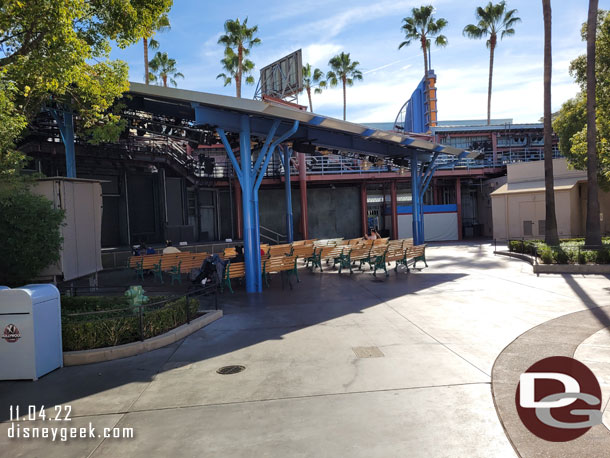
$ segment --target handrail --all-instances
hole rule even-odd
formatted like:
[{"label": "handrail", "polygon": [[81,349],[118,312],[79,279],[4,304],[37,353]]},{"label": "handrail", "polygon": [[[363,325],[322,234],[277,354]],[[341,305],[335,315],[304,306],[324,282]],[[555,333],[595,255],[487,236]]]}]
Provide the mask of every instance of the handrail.
[{"label": "handrail", "polygon": [[[287,240],[287,235],[282,234],[273,230],[262,225],[259,225],[261,230],[260,235],[260,237],[275,243],[278,244]],[[265,234],[263,234],[263,230],[268,232],[274,235],[275,237]]]}]

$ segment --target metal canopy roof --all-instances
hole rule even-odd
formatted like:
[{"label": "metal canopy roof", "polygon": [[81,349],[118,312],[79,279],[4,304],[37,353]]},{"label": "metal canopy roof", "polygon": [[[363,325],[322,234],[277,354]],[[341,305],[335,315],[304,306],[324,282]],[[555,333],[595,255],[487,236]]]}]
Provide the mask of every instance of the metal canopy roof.
[{"label": "metal canopy roof", "polygon": [[129,92],[146,97],[191,104],[197,114],[197,121],[234,132],[239,132],[239,116],[245,114],[251,115],[251,130],[253,135],[267,135],[272,122],[276,120],[286,121],[291,125],[284,125],[277,130],[276,135],[280,135],[289,130],[294,121],[299,121],[299,129],[290,139],[327,148],[386,157],[404,157],[416,150],[421,160],[428,161],[433,153],[447,154],[463,158],[477,157],[478,152],[471,152],[461,149],[416,139],[402,134],[374,129],[362,125],[324,116],[287,106],[261,101],[187,90],[163,87],[131,82]]}]

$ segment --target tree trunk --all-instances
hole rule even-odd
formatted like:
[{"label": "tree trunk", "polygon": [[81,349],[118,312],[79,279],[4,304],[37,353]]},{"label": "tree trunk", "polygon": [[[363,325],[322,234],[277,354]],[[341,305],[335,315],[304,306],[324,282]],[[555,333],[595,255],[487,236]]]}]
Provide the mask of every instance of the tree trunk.
[{"label": "tree trunk", "polygon": [[309,103],[310,111],[313,112],[312,104],[311,91],[311,87],[307,86],[307,89],[306,87]]},{"label": "tree trunk", "polygon": [[144,58],[145,78],[145,84],[149,85],[149,70],[148,49],[148,42],[147,38],[143,38],[144,54]]},{"label": "tree trunk", "polygon": [[588,189],[585,245],[590,246],[601,246],[600,213],[598,195],[598,160],[596,144],[596,83],[595,66],[596,54],[595,49],[597,20],[598,0],[589,0],[589,6],[587,28],[587,175]]},{"label": "tree trunk", "polygon": [[346,77],[343,77],[342,79],[343,91],[343,119],[345,122],[346,118]]},{"label": "tree trunk", "polygon": [[238,69],[236,77],[236,94],[238,98],[241,98],[241,92],[242,70],[243,48],[241,44],[240,44],[238,48]]},{"label": "tree trunk", "polygon": [[163,85],[165,87],[167,87],[167,75],[165,74],[162,75]]},{"label": "tree trunk", "polygon": [[426,35],[423,35],[421,41],[422,48],[424,60],[424,70],[425,70],[424,75],[425,87],[427,93],[427,84],[428,68],[427,47],[427,40],[425,36]]},{"label": "tree trunk", "polygon": [[496,36],[492,35],[490,38],[490,58],[489,71],[488,92],[487,115],[487,125],[490,125],[491,115],[491,107],[492,85],[493,69],[494,55],[496,43]]},{"label": "tree trunk", "polygon": [[[421,42],[424,60],[424,100],[426,108],[424,109],[430,114],[430,106],[428,76],[429,69],[428,68],[428,58],[427,41],[426,36],[422,34]],[[425,123],[429,125],[430,119],[426,117]]]},{"label": "tree trunk", "polygon": [[554,184],[552,149],[551,99],[552,56],[551,29],[552,21],[550,0],[542,0],[544,23],[544,160],[545,182],[545,207],[546,211],[545,230],[545,243],[548,245],[559,245],[555,205]]}]

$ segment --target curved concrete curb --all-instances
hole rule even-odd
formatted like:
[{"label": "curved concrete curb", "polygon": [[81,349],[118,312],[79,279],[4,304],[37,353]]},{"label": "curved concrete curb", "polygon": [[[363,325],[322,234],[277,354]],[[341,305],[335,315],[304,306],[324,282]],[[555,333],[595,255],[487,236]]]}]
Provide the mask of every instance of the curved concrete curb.
[{"label": "curved concrete curb", "polygon": [[494,255],[500,255],[522,260],[532,265],[534,273],[539,274],[605,274],[610,274],[610,264],[533,264],[532,256],[519,253],[504,251],[494,251]]},{"label": "curved concrete curb", "polygon": [[534,273],[551,273],[582,274],[606,274],[610,273],[610,265],[606,264],[539,264],[533,266]]},{"label": "curved concrete curb", "polygon": [[498,415],[509,440],[520,457],[589,458],[610,457],[610,431],[601,423],[576,440],[560,443],[547,442],[533,435],[522,423],[518,415],[515,404],[515,394],[520,375],[530,366],[539,360],[551,356],[566,356],[573,357],[578,346],[591,335],[604,328],[610,326],[610,306],[605,306],[566,315],[549,321],[529,330],[517,338],[502,351],[495,362],[492,371],[492,394]]},{"label": "curved concrete curb", "polygon": [[501,255],[505,256],[510,257],[524,261],[531,265],[532,265],[532,263],[531,256],[524,254],[506,251],[494,251],[494,255]]},{"label": "curved concrete curb", "polygon": [[213,310],[200,317],[193,320],[188,324],[182,325],[164,334],[145,340],[117,346],[113,347],[107,347],[96,349],[67,352],[63,353],[64,366],[70,366],[94,363],[118,359],[136,355],[157,349],[166,346],[182,339],[193,333],[223,316],[222,310]]}]

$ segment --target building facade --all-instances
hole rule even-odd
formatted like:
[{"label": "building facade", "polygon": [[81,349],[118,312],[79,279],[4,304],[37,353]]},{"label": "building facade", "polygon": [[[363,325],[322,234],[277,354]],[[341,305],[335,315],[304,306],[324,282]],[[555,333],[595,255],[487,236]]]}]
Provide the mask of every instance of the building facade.
[{"label": "building facade", "polygon": [[[104,248],[125,247],[142,242],[150,244],[161,243],[168,239],[193,243],[241,239],[241,193],[230,162],[212,126],[197,126],[192,106],[161,96],[131,94],[123,100],[126,106],[123,115],[129,125],[116,143],[93,146],[76,138],[76,177],[102,180],[103,208],[101,241]],[[408,237],[411,233],[411,170],[399,163],[344,151],[326,151],[293,142],[295,153],[290,163],[295,238],[358,237],[374,226],[384,235],[392,237]],[[437,160],[438,167],[424,196],[425,214],[424,220],[427,240],[457,240],[476,237],[492,237],[493,231],[490,193],[493,189],[493,181],[505,175],[507,164],[541,159],[542,155],[542,124],[515,125],[508,120],[501,120],[488,127],[481,122],[438,123],[430,135],[420,135],[422,138],[481,152],[478,159],[459,160],[441,155]],[[51,115],[42,113],[33,124],[30,133],[19,147],[32,158],[29,168],[49,176],[65,176],[64,148],[57,127]],[[278,156],[272,159],[261,185],[259,201],[260,209],[261,239],[270,243],[282,241],[286,233],[284,190],[284,168]],[[262,145],[252,144],[254,151]]]}]

